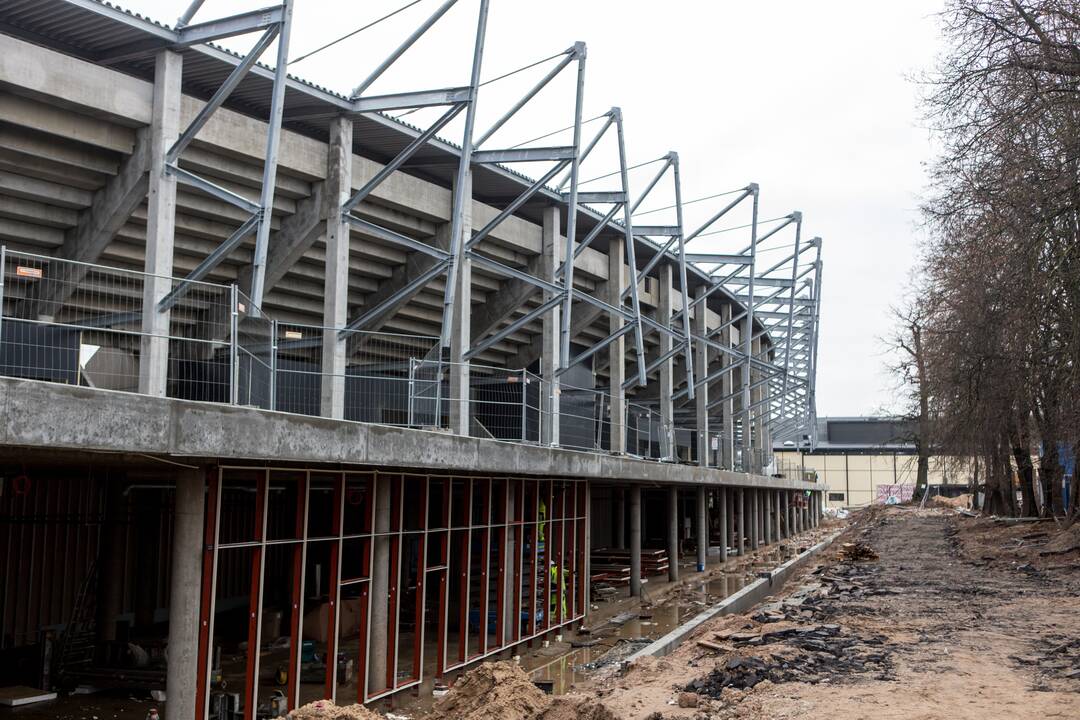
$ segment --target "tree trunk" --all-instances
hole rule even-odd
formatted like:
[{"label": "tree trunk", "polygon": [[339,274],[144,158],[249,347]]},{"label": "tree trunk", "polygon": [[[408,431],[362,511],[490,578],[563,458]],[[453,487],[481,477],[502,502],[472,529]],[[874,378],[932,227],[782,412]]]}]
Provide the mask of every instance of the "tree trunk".
[{"label": "tree trunk", "polygon": [[1018,514],[1016,490],[1013,480],[1013,475],[1008,452],[1009,443],[1007,436],[1002,438],[998,446],[1000,475],[1000,486],[1004,503],[1004,514],[1015,518]]},{"label": "tree trunk", "polygon": [[1044,516],[1056,516],[1064,514],[1062,486],[1063,472],[1059,459],[1058,446],[1055,440],[1043,440],[1043,453],[1040,459],[1040,473],[1046,506],[1043,513]]},{"label": "tree trunk", "polygon": [[979,478],[980,462],[977,456],[973,458],[973,473],[970,482],[970,493],[972,497],[971,508],[974,512],[980,510],[980,504],[978,499],[979,485]]},{"label": "tree trunk", "polygon": [[998,474],[996,464],[994,458],[994,454],[991,452],[986,455],[985,463],[986,469],[986,474],[983,509],[982,507],[982,514],[987,516],[995,514],[999,507],[1000,503],[1000,493],[998,485]]},{"label": "tree trunk", "polygon": [[1027,432],[1018,428],[1012,448],[1013,457],[1017,465],[1022,499],[1022,508],[1021,515],[1032,517],[1039,515],[1036,506],[1033,484],[1034,480],[1034,469],[1031,459],[1030,448],[1027,438]]}]

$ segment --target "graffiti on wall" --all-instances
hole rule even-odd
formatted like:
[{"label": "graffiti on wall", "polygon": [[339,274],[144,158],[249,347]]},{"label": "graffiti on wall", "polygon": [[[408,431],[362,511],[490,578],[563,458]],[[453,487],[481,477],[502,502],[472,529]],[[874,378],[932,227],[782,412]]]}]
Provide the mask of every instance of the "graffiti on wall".
[{"label": "graffiti on wall", "polygon": [[875,502],[879,504],[886,504],[890,505],[910,501],[913,496],[915,488],[914,484],[882,484],[876,486],[876,497]]}]

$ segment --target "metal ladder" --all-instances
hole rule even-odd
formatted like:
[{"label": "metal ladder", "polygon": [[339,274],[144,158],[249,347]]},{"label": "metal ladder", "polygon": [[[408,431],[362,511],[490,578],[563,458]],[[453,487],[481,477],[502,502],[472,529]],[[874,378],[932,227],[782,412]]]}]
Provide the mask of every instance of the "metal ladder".
[{"label": "metal ladder", "polygon": [[60,682],[66,682],[81,669],[91,664],[94,659],[96,640],[96,599],[98,564],[96,558],[92,563],[80,588],[72,612],[72,616],[66,626],[62,636],[56,662],[56,676]]}]

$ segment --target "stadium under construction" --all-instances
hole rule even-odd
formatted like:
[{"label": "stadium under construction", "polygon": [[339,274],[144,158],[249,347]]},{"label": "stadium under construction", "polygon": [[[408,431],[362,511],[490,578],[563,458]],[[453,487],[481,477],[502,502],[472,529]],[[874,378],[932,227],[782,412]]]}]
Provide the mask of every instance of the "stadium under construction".
[{"label": "stadium under construction", "polygon": [[[593,550],[626,558],[629,595],[641,594],[642,553],[666,551],[669,579],[814,527],[821,517],[823,484],[772,458],[773,437],[802,433],[813,447],[822,240],[803,237],[800,212],[759,219],[762,191],[755,183],[683,201],[678,153],[632,162],[620,108],[585,118],[586,45],[560,37],[536,81],[492,123],[481,123],[476,110],[491,72],[483,64],[489,0],[437,1],[384,61],[363,70],[352,93],[337,94],[285,73],[295,0],[220,19],[198,1],[171,27],[95,0],[5,0],[0,7],[0,666],[8,684],[45,688],[134,686],[165,691],[168,718],[261,717],[272,703],[292,708],[319,698],[365,703],[418,687],[584,622],[590,612]],[[370,87],[449,13],[470,13],[470,73],[461,86],[376,95]],[[506,125],[557,78],[570,78],[559,145],[508,137]],[[251,52],[236,55],[214,43],[250,35]]]}]

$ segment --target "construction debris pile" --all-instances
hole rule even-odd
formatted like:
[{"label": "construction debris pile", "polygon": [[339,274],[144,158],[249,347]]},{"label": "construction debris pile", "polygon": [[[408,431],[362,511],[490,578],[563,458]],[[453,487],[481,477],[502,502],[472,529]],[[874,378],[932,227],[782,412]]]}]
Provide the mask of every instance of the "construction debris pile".
[{"label": "construction debris pile", "polygon": [[886,638],[882,636],[861,636],[847,632],[838,624],[788,625],[781,628],[768,628],[757,631],[735,633],[727,638],[736,650],[772,646],[760,654],[739,654],[714,669],[705,677],[692,681],[685,690],[718,698],[724,689],[730,687],[741,689],[753,688],[765,679],[774,683],[803,682],[812,684],[841,681],[852,674],[871,673],[878,679],[889,680],[892,666]]},{"label": "construction debris pile", "polygon": [[1059,635],[1047,638],[1049,642],[1043,647],[1023,655],[1012,655],[1009,659],[1018,665],[1027,666],[1036,672],[1035,687],[1040,690],[1048,679],[1080,680],[1080,638],[1069,638]]},{"label": "construction debris pile", "polygon": [[848,562],[854,562],[875,561],[880,558],[875,551],[867,545],[861,542],[852,542],[850,543],[844,543],[840,552],[841,559]]},{"label": "construction debris pile", "polygon": [[844,543],[839,555],[842,563],[818,569],[811,579],[782,600],[762,606],[742,628],[730,628],[698,641],[698,647],[728,653],[728,659],[714,668],[710,673],[687,684],[685,691],[718,698],[725,688],[751,689],[766,679],[771,682],[838,683],[860,675],[882,680],[892,679],[892,649],[886,636],[857,633],[829,620],[847,602],[877,595],[895,594],[897,590],[867,582],[877,571],[865,562],[877,559],[877,555],[866,543]]}]

